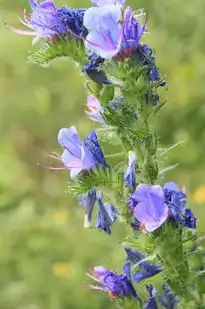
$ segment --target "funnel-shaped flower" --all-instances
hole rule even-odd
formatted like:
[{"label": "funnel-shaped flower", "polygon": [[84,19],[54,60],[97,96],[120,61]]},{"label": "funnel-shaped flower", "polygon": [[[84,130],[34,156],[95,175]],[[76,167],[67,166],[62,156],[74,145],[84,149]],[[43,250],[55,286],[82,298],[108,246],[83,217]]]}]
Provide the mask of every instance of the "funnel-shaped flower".
[{"label": "funnel-shaped flower", "polygon": [[98,54],[101,57],[107,59],[111,58],[119,54],[123,51],[130,50],[135,50],[138,45],[141,38],[145,30],[145,25],[142,25],[137,21],[131,8],[129,6],[124,12],[120,5],[105,5],[100,7],[94,7],[87,10],[84,16],[84,26],[90,31],[85,41],[85,45],[87,49]]},{"label": "funnel-shaped flower", "polygon": [[89,77],[97,83],[100,84],[112,84],[112,83],[107,77],[105,73],[100,67],[100,66],[104,61],[105,60],[98,55],[94,53],[89,53],[85,55],[89,60],[90,61],[86,62],[82,69],[82,71],[86,73]]},{"label": "funnel-shaped flower", "polygon": [[24,19],[19,18],[22,24],[23,24],[32,30],[25,30],[10,28],[15,32],[20,34],[29,35],[35,36],[33,43],[37,42],[40,38],[51,39],[59,34],[70,34],[72,33],[79,36],[87,36],[87,31],[83,25],[83,17],[86,9],[70,9],[65,6],[61,8],[57,8],[52,0],[45,0],[40,3],[36,0],[29,0],[32,12],[30,16],[26,16],[26,13],[24,13]]},{"label": "funnel-shaped flower", "polygon": [[173,309],[178,306],[179,301],[179,297],[175,296],[169,287],[165,284],[163,286],[164,293],[159,296],[159,300],[162,306],[167,309]]},{"label": "funnel-shaped flower", "polygon": [[167,204],[169,208],[170,215],[170,219],[175,221],[189,228],[196,228],[196,221],[197,219],[189,208],[186,208],[186,194],[181,191],[180,190],[178,186],[173,182],[169,182],[164,185],[163,189],[164,191],[165,201]]},{"label": "funnel-shaped flower", "polygon": [[186,227],[193,229],[194,229],[198,226],[196,226],[197,218],[196,218],[191,210],[192,209],[186,208],[184,214],[183,222]]},{"label": "funnel-shaped flower", "polygon": [[70,174],[71,178],[75,178],[80,172],[81,170],[85,170],[93,168],[96,166],[96,162],[91,152],[86,146],[80,139],[77,132],[76,128],[74,126],[70,128],[64,128],[59,131],[58,137],[58,141],[60,145],[64,148],[64,151],[61,157],[61,159],[66,168],[70,169]]},{"label": "funnel-shaped flower", "polygon": [[146,286],[148,293],[150,297],[146,303],[144,307],[144,309],[158,309],[158,307],[156,301],[156,290],[154,286],[150,284],[147,284]]},{"label": "funnel-shaped flower", "polygon": [[178,185],[173,182],[167,182],[163,187],[164,192],[165,200],[169,208],[170,212],[170,218],[180,223],[182,222],[182,215],[185,209],[186,205],[186,195],[182,192],[180,191]]},{"label": "funnel-shaped flower", "polygon": [[100,123],[104,123],[104,120],[102,115],[104,110],[100,103],[95,96],[91,95],[89,95],[87,99],[87,106],[89,110],[90,111],[86,111],[87,116],[92,120]]},{"label": "funnel-shaped flower", "polygon": [[94,130],[90,131],[89,135],[85,138],[84,143],[87,149],[91,152],[96,164],[96,165],[100,165],[105,168],[108,168],[109,166],[105,159],[103,152],[98,142],[97,136]]},{"label": "funnel-shaped flower", "polygon": [[78,200],[81,206],[85,208],[85,216],[84,227],[90,227],[92,216],[93,209],[97,198],[96,195],[96,191],[95,189],[91,189],[86,193],[79,196],[78,195]]},{"label": "funnel-shaped flower", "polygon": [[94,168],[98,165],[105,167],[109,167],[105,160],[104,156],[99,144],[98,145],[97,137],[94,131],[91,131],[87,138],[86,138],[84,142],[80,140],[76,129],[73,125],[71,128],[64,128],[59,131],[58,137],[58,141],[60,145],[64,148],[64,152],[59,159],[63,162],[64,166],[70,170],[70,176],[73,180],[82,170],[86,170]]},{"label": "funnel-shaped flower", "polygon": [[136,186],[136,156],[135,152],[131,151],[129,151],[129,162],[127,170],[124,176],[124,180],[125,186],[129,188],[134,190]]},{"label": "funnel-shaped flower", "polygon": [[[160,74],[157,68],[156,63],[156,58],[153,54],[153,51],[148,45],[144,44],[139,44],[137,49],[135,53],[137,62],[141,62],[148,68],[147,73],[147,75],[150,81],[153,82],[159,82],[161,79]],[[164,81],[160,83],[160,86],[164,86],[167,84]]]},{"label": "funnel-shaped flower", "polygon": [[127,276],[126,274],[117,274],[111,271],[106,269],[102,266],[96,266],[91,273],[92,274],[88,274],[91,278],[98,282],[99,286],[95,286],[91,285],[90,288],[96,290],[107,291],[113,299],[116,298],[132,297],[138,299],[140,299],[139,298],[130,280]]},{"label": "funnel-shaped flower", "polygon": [[118,209],[117,209],[112,205],[104,203],[104,205],[101,198],[99,198],[97,199],[98,203],[98,214],[96,222],[96,227],[100,229],[105,231],[107,234],[111,234],[111,231],[110,226],[115,222],[117,218],[120,213]]},{"label": "funnel-shaped flower", "polygon": [[159,228],[166,220],[168,216],[168,207],[166,203],[165,204],[164,192],[161,186],[157,185],[151,186],[145,184],[141,184],[137,186],[135,191],[131,196],[130,200],[127,204],[132,205],[134,214],[136,218],[145,228],[149,233]]},{"label": "funnel-shaped flower", "polygon": [[123,31],[123,43],[122,41],[123,49],[126,51],[134,51],[137,47],[142,36],[145,31],[145,26],[144,24],[140,24],[136,18],[134,17],[134,13],[132,9],[129,7],[127,7],[124,14]]},{"label": "funnel-shaped flower", "polygon": [[85,43],[86,48],[91,51],[97,53],[101,57],[105,59],[111,58],[117,54],[120,50],[123,36],[122,24],[119,21],[121,17],[121,7],[118,5],[106,5],[102,7],[93,7],[87,10],[84,16],[84,26],[88,29],[90,29],[90,32],[86,38]]}]

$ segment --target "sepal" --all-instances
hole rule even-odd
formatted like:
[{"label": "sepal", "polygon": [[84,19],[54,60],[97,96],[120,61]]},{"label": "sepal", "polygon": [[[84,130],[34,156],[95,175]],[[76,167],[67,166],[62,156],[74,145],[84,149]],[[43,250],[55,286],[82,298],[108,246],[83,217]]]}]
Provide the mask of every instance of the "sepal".
[{"label": "sepal", "polygon": [[83,194],[92,189],[100,187],[101,188],[106,187],[110,187],[115,181],[116,175],[114,175],[110,168],[105,169],[100,167],[97,168],[92,170],[82,171],[76,179],[69,184],[68,189],[69,192],[75,195]]},{"label": "sepal", "polygon": [[37,64],[44,67],[48,66],[52,61],[58,59],[62,57],[66,57],[70,58],[78,63],[84,64],[86,58],[85,57],[84,53],[85,53],[83,44],[81,41],[74,38],[69,38],[62,36],[60,36],[54,40],[46,42],[44,46],[42,48],[35,52],[30,54],[28,58],[28,62],[32,63]]}]

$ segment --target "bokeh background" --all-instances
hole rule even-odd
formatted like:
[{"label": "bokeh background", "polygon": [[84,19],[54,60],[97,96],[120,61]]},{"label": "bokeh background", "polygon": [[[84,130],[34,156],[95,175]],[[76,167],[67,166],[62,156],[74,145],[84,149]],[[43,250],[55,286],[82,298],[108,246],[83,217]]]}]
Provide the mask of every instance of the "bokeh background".
[{"label": "bokeh background", "polygon": [[[19,26],[16,16],[28,7],[28,0],[0,0],[0,159],[0,309],[59,309],[96,308],[100,309],[113,307],[106,295],[89,291],[87,287],[88,281],[85,274],[92,266],[102,264],[109,268],[119,269],[124,257],[120,243],[126,234],[125,230],[120,226],[114,226],[112,238],[94,229],[92,230],[83,229],[83,211],[66,191],[68,172],[46,170],[38,165],[51,164],[46,154],[59,150],[56,138],[58,130],[62,127],[76,126],[83,137],[93,125],[84,114],[86,96],[82,78],[69,60],[62,60],[54,63],[48,68],[42,68],[27,63],[27,57],[31,49],[31,37],[23,37],[10,32],[4,25],[5,22],[14,26]],[[199,234],[205,232],[205,162],[204,158],[205,146],[205,21],[204,17],[205,7],[205,0],[151,0],[128,1],[136,8],[144,7],[148,14],[148,25],[150,33],[145,39],[156,51],[158,65],[163,75],[167,75],[168,87],[167,95],[169,102],[161,113],[156,125],[163,148],[183,140],[183,144],[172,152],[167,160],[167,164],[179,163],[179,167],[167,175],[167,180],[176,180],[180,186],[185,186],[189,197],[189,204],[199,218]],[[73,7],[89,7],[89,0],[67,1],[56,0],[57,7],[63,4]]]}]

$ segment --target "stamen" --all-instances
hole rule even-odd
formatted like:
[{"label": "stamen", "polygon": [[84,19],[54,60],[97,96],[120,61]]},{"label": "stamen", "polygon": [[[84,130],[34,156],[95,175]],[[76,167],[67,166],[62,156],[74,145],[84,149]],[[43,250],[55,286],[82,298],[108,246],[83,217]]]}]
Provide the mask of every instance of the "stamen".
[{"label": "stamen", "polygon": [[23,14],[25,21],[29,23],[29,20],[27,15],[26,14],[26,9],[24,9]]},{"label": "stamen", "polygon": [[86,273],[87,276],[94,280],[98,282],[100,282],[95,276],[93,272],[93,274],[89,273]]},{"label": "stamen", "polygon": [[25,30],[13,28],[12,26],[6,24],[7,29],[8,28],[12,31],[18,34],[21,34],[31,36],[36,36],[36,32],[33,32]]},{"label": "stamen", "polygon": [[45,169],[54,170],[66,170],[66,167],[55,167],[42,165],[38,163],[37,165]]},{"label": "stamen", "polygon": [[89,288],[93,290],[99,290],[105,292],[103,291],[107,291],[105,289],[99,286],[88,285]]},{"label": "stamen", "polygon": [[33,29],[32,25],[28,22],[24,21],[20,16],[17,16],[20,22],[24,25],[31,29]]}]

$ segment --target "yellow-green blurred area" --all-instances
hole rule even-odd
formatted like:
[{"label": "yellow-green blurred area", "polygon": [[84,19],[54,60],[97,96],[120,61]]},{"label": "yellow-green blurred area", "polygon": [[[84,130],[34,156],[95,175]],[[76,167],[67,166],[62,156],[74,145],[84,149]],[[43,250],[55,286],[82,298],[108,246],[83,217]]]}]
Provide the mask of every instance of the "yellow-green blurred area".
[{"label": "yellow-green blurred area", "polygon": [[[28,5],[27,0],[0,0],[0,131],[1,135],[0,146],[0,309],[46,309],[109,308],[113,307],[106,294],[90,291],[87,287],[89,281],[86,276],[86,271],[96,265],[103,265],[112,269],[119,270],[125,256],[120,243],[128,233],[121,224],[115,225],[111,237],[94,229],[83,229],[83,210],[78,205],[75,199],[69,196],[66,191],[68,171],[51,171],[41,166],[56,164],[48,158],[47,153],[60,150],[56,139],[58,130],[62,127],[76,126],[83,138],[93,125],[86,117],[84,113],[86,94],[80,74],[80,69],[76,69],[72,62],[64,59],[54,62],[49,68],[43,68],[27,63],[27,57],[32,48],[31,44],[32,38],[14,34],[5,27],[4,22],[20,28],[17,18]],[[157,62],[162,74],[167,76],[168,86],[168,104],[160,113],[156,124],[162,148],[180,141],[184,143],[173,151],[166,161],[166,165],[179,163],[179,167],[167,175],[167,180],[173,180],[187,189],[189,204],[199,218],[198,222],[200,233],[205,232],[205,162],[204,158],[205,146],[205,30],[205,0],[133,0],[131,4],[136,8],[144,7],[148,15],[148,29],[150,33],[146,35],[144,41],[148,43],[156,50]],[[89,7],[89,0],[72,1],[67,0],[65,4],[72,7]],[[56,5],[60,6],[65,2],[56,0]]]}]

